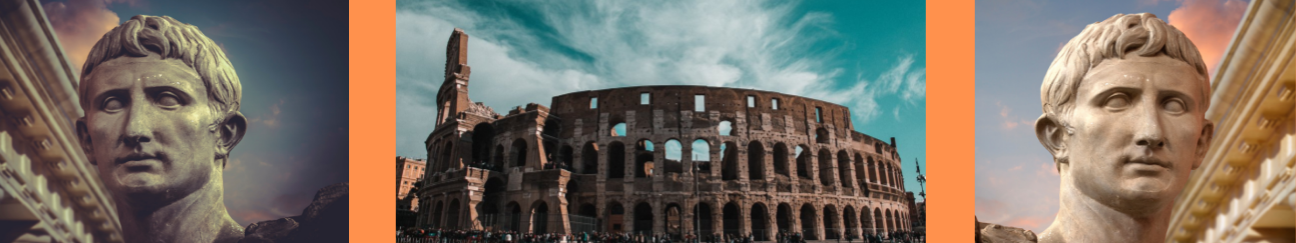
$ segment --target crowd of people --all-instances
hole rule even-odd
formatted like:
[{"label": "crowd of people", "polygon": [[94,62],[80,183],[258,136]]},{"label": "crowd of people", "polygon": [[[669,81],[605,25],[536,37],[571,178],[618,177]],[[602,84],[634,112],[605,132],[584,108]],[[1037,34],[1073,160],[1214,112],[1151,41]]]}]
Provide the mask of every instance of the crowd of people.
[{"label": "crowd of people", "polygon": [[[680,242],[703,243],[750,243],[758,241],[753,235],[722,234],[718,233],[699,237],[691,234],[678,235],[660,234],[585,232],[571,234],[553,233],[520,233],[513,231],[491,230],[454,230],[410,228],[398,230],[397,237],[399,243],[661,243]],[[875,243],[888,242],[892,243],[903,242],[921,242],[925,239],[920,235],[909,232],[897,231],[877,234],[867,233],[860,235],[849,235],[835,240],[841,242],[854,242]],[[807,241],[801,233],[778,233],[773,241],[780,243],[802,243]]]}]

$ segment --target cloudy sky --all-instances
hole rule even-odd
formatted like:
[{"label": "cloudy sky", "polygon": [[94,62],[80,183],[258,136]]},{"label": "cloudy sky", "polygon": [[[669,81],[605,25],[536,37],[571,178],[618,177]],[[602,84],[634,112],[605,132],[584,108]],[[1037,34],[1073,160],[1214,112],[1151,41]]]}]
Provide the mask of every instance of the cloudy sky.
[{"label": "cloudy sky", "polygon": [[567,1],[538,3],[530,1],[398,1],[396,15],[397,80],[396,155],[426,159],[422,142],[434,128],[436,94],[443,78],[446,41],[454,28],[461,28],[470,36],[468,65],[474,67],[469,90],[471,98],[501,112],[532,102],[548,106],[553,96],[577,91],[647,85],[684,84],[762,89],[820,99],[850,107],[856,130],[881,139],[897,138],[909,191],[921,190],[914,176],[915,158],[925,167],[925,7],[923,1],[797,2],[776,3],[760,1]]},{"label": "cloudy sky", "polygon": [[196,26],[225,49],[241,80],[243,94],[241,111],[249,120],[248,132],[234,151],[224,174],[225,203],[234,219],[242,225],[300,214],[313,198],[316,191],[324,186],[348,181],[347,145],[348,141],[348,39],[346,1],[330,0],[302,4],[283,1],[212,1],[175,3],[170,1],[128,0],[68,0],[64,1],[43,1],[43,6],[55,29],[62,46],[75,67],[80,67],[93,44],[107,31],[135,15],[165,15]]},{"label": "cloudy sky", "polygon": [[1058,209],[1060,178],[1053,164],[1051,155],[1040,145],[1033,133],[1034,121],[1042,114],[1039,96],[1039,88],[1046,70],[1062,46],[1090,23],[1101,21],[1118,13],[1153,13],[1185,33],[1199,49],[1212,74],[1218,65],[1221,54],[1226,48],[1248,3],[1236,0],[1053,1],[1028,0],[987,0],[977,2],[976,43],[976,214],[981,221],[1003,224],[1041,232],[1051,224]]}]

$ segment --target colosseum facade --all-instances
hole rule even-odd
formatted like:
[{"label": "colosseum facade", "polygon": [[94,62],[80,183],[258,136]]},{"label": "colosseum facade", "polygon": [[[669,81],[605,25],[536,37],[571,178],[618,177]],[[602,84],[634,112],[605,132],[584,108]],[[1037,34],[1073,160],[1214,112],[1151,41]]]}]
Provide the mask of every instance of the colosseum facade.
[{"label": "colosseum facade", "polygon": [[425,181],[419,189],[419,226],[440,228],[513,230],[523,232],[564,232],[600,231],[663,234],[751,234],[758,240],[769,240],[778,232],[801,232],[810,239],[835,239],[847,234],[857,237],[863,232],[907,231],[910,225],[895,137],[888,142],[854,131],[848,108],[821,100],[759,90],[695,86],[645,86],[574,92],[551,98],[551,108],[533,103],[517,107],[502,115],[468,97],[470,69],[467,63],[467,35],[457,28],[450,38],[447,53],[446,76],[436,99],[439,105],[436,127],[425,142],[428,153]]}]

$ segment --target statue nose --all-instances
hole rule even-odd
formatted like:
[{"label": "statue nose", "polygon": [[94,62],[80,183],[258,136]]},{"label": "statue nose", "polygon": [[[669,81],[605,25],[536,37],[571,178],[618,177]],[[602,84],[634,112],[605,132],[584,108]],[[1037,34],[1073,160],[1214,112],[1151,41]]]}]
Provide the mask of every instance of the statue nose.
[{"label": "statue nose", "polygon": [[1141,117],[1135,120],[1135,124],[1132,124],[1136,129],[1134,138],[1137,146],[1146,147],[1150,149],[1158,149],[1165,146],[1165,141],[1163,131],[1162,133],[1163,127],[1161,123],[1161,117],[1157,114],[1157,110],[1153,108],[1148,108],[1139,113]]},{"label": "statue nose", "polygon": [[132,109],[127,122],[123,139],[126,144],[132,147],[137,147],[144,143],[152,142],[152,122],[147,114],[142,114],[138,112],[142,109]]}]

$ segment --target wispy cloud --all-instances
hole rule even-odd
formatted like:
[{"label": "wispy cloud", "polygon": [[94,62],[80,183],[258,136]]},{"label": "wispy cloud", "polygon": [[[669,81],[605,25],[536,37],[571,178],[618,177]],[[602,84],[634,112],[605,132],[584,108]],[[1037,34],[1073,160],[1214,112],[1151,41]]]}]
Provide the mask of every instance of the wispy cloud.
[{"label": "wispy cloud", "polygon": [[1033,124],[1031,120],[1019,118],[1018,116],[1011,114],[1012,109],[1008,106],[1004,105],[1000,102],[996,101],[996,106],[1000,108],[999,114],[1001,119],[1001,127],[1005,130],[1012,130],[1017,127],[1021,125],[1025,125],[1029,126]]},{"label": "wispy cloud", "polygon": [[[811,45],[839,36],[831,27],[835,20],[830,14],[815,12],[799,13],[794,4],[726,1],[671,1],[663,2],[603,1],[566,1],[539,3],[521,2],[516,8],[536,12],[528,17],[505,16],[485,10],[443,2],[414,3],[397,9],[397,130],[426,135],[433,127],[424,114],[435,114],[435,97],[442,80],[446,41],[453,27],[463,28],[469,35],[469,65],[473,67],[470,92],[472,99],[483,102],[499,111],[533,102],[545,104],[554,96],[575,91],[631,86],[681,84],[751,88],[816,98],[850,107],[857,124],[866,124],[887,113],[897,117],[912,110],[921,110],[925,104],[925,64],[918,62],[913,53],[881,58],[893,60],[882,73],[868,73],[839,67],[839,63],[829,62],[840,49],[812,50]],[[422,136],[408,136],[397,142],[406,150],[421,151]],[[880,98],[902,102],[879,102]]]},{"label": "wispy cloud", "polygon": [[[55,31],[66,56],[70,59],[72,66],[79,71],[94,44],[107,32],[119,25],[120,19],[115,12],[108,9],[108,5],[114,1],[94,0],[70,0],[65,2],[49,2],[44,4],[43,8]],[[124,1],[134,6],[141,1]]]},{"label": "wispy cloud", "polygon": [[280,115],[281,111],[280,106],[284,104],[285,100],[280,98],[279,102],[272,104],[269,108],[270,113],[259,117],[253,117],[249,119],[251,124],[260,124],[272,129],[277,128],[281,125],[280,119]]}]

